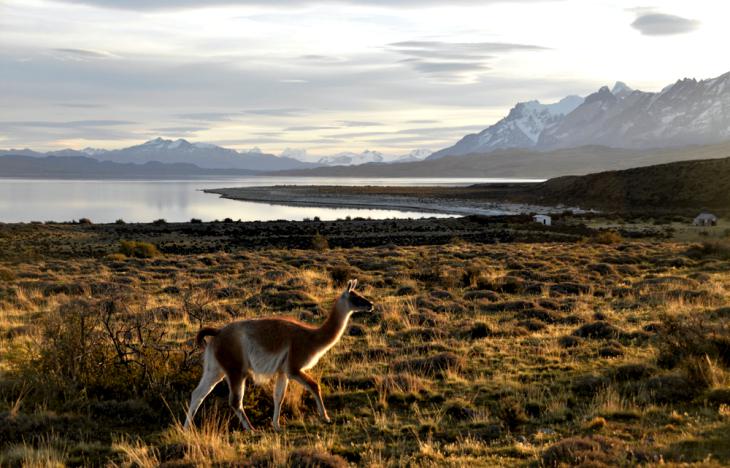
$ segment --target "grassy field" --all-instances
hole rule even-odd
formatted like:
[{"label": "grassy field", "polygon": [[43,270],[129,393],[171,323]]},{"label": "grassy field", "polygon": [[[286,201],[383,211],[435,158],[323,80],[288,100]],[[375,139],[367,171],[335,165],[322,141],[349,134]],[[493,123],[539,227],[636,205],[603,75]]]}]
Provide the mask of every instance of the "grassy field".
[{"label": "grassy field", "polygon": [[[310,236],[309,248],[249,247],[213,232],[210,243],[182,254],[136,227],[123,227],[114,235],[105,227],[3,225],[0,234],[0,465],[223,466],[523,466],[673,464],[730,465],[730,245],[723,239],[703,244],[600,235],[546,242],[483,243],[454,236],[438,245],[382,245],[371,247],[335,247],[323,236]],[[361,292],[377,305],[373,313],[356,315],[341,342],[312,371],[322,382],[324,400],[334,424],[320,423],[313,400],[296,384],[291,384],[283,412],[284,432],[271,430],[271,387],[249,387],[243,403],[257,433],[243,433],[227,402],[227,387],[221,383],[199,411],[194,431],[180,429],[187,401],[200,376],[200,352],[191,343],[198,328],[250,317],[282,314],[312,323],[320,323],[349,278],[358,278]],[[194,226],[180,225],[163,232],[168,240],[181,232]],[[121,244],[119,236],[156,244]]]}]

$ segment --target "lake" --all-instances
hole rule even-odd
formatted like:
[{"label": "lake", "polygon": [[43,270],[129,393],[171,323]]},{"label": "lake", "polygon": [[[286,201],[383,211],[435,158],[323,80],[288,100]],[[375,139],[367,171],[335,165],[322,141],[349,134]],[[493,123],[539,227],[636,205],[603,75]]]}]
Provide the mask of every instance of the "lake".
[{"label": "lake", "polygon": [[109,223],[121,218],[128,222],[149,222],[159,219],[175,222],[189,221],[193,217],[204,221],[221,220],[227,218],[244,221],[295,220],[318,217],[323,220],[333,220],[348,217],[370,217],[374,219],[397,218],[443,217],[450,215],[390,210],[341,208],[295,207],[222,199],[218,195],[202,193],[202,189],[229,187],[282,185],[387,185],[410,186],[457,186],[478,183],[532,181],[521,179],[461,179],[439,178],[310,178],[270,177],[238,177],[188,180],[73,180],[0,178],[0,222],[69,221],[88,218],[97,223]]}]

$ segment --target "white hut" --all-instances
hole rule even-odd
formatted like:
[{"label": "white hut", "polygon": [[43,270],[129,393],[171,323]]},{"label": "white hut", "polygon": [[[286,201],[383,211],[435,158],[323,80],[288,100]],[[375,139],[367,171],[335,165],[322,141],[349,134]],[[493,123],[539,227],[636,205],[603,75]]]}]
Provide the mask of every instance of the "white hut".
[{"label": "white hut", "polygon": [[532,219],[535,222],[546,226],[550,226],[552,222],[551,217],[547,215],[537,214],[539,215],[534,215]]},{"label": "white hut", "polygon": [[693,220],[693,225],[698,226],[716,226],[718,219],[714,214],[706,212],[702,212]]}]

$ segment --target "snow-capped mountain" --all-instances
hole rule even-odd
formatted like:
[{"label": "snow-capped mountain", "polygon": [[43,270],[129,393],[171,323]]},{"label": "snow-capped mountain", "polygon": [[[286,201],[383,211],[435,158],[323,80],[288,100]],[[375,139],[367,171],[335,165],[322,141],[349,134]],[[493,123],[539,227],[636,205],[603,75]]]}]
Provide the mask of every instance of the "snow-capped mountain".
[{"label": "snow-capped mountain", "polygon": [[578,107],[557,125],[547,129],[541,135],[537,145],[541,149],[549,149],[573,147],[585,145],[599,145],[622,148],[645,148],[683,146],[695,144],[710,144],[730,140],[730,72],[716,78],[700,81],[684,78],[656,93],[631,90],[620,82],[611,91],[606,87],[587,97],[582,105]]},{"label": "snow-capped mountain", "polygon": [[240,152],[208,143],[192,143],[184,139],[171,140],[158,137],[138,145],[118,150],[102,151],[97,151],[93,154],[81,153],[103,161],[111,161],[121,163],[144,163],[154,161],[166,163],[187,163],[196,165],[202,168],[219,169],[240,169],[269,171],[306,168],[315,166],[295,159],[265,154],[257,149],[246,152]]},{"label": "snow-capped mountain", "polygon": [[386,155],[377,151],[366,150],[361,153],[348,152],[344,152],[331,156],[321,157],[316,163],[323,166],[351,166],[372,163],[381,163],[386,164],[398,162],[411,162],[420,161],[432,154],[432,151],[425,149],[415,149],[404,155]]},{"label": "snow-capped mountain", "polygon": [[431,150],[427,149],[419,148],[411,151],[407,154],[399,156],[388,162],[396,162],[400,163],[407,162],[412,162],[421,161],[425,159],[433,153]]},{"label": "snow-capped mountain", "polygon": [[87,147],[83,149],[82,148],[81,152],[89,156],[93,157],[107,152],[109,150],[96,148]]},{"label": "snow-capped mountain", "polygon": [[338,153],[337,155],[323,157],[318,160],[318,164],[322,165],[331,166],[353,165],[357,165],[371,163],[381,163],[385,161],[385,157],[381,152],[366,150],[361,153],[347,152]]},{"label": "snow-capped mountain", "polygon": [[38,157],[52,156],[63,157],[88,157],[101,161],[109,161],[119,163],[134,163],[141,164],[149,162],[174,163],[187,163],[206,169],[241,169],[257,171],[270,171],[313,168],[318,165],[300,161],[296,159],[287,157],[279,157],[264,153],[258,148],[240,152],[232,149],[225,148],[209,143],[192,143],[184,139],[171,140],[158,137],[141,144],[118,150],[110,150],[86,148],[82,150],[68,149],[43,153],[26,150],[0,150],[0,156],[8,154]]},{"label": "snow-capped mountain", "polygon": [[620,80],[610,89],[605,86],[585,98],[570,96],[555,104],[545,105],[532,101],[517,104],[505,118],[477,134],[467,135],[454,145],[432,154],[428,159],[493,152],[498,149],[514,148],[519,149],[549,150],[585,146],[601,146],[632,149],[659,148],[718,143],[730,140],[730,72],[719,77],[705,80],[682,79],[658,92],[644,92],[632,89]]},{"label": "snow-capped mountain", "polygon": [[531,148],[535,146],[541,133],[546,128],[557,124],[583,102],[583,98],[576,96],[569,96],[553,104],[542,104],[537,100],[519,103],[511,109],[508,115],[500,121],[477,134],[467,135],[453,146],[439,151],[429,156],[428,159],[437,159],[448,156],[455,156],[478,153],[486,153],[499,149],[522,148]]}]

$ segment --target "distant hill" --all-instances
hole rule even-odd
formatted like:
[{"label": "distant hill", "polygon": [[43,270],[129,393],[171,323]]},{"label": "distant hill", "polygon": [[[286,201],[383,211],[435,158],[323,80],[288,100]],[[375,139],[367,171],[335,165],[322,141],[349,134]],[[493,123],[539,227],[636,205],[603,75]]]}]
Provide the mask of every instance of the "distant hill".
[{"label": "distant hill", "polygon": [[92,178],[108,179],[129,178],[144,178],[159,179],[185,177],[192,177],[250,175],[257,175],[257,172],[248,170],[214,169],[205,169],[191,164],[181,163],[168,164],[157,162],[149,162],[142,164],[127,163],[123,164],[107,161],[102,162],[91,158],[79,156],[55,156],[37,157],[7,154],[0,156],[0,177],[50,178],[79,178],[83,179]]},{"label": "distant hill", "polygon": [[625,169],[677,161],[730,157],[730,143],[714,145],[644,150],[630,149],[619,149],[595,146],[556,150],[547,152],[514,149],[497,151],[487,154],[477,154],[407,163],[379,164],[370,164],[348,167],[326,167],[309,170],[276,172],[272,174],[296,176],[347,177],[461,177],[548,178],[566,175],[579,175],[615,169]]},{"label": "distant hill", "polygon": [[587,146],[645,149],[719,143],[730,140],[730,72],[712,79],[700,80],[685,78],[667,86],[659,92],[645,92],[632,89],[620,81],[610,89],[604,86],[584,99],[576,96],[570,96],[556,103],[547,105],[534,101],[519,103],[512,108],[507,116],[479,133],[467,135],[453,145],[432,154],[429,159],[488,153],[505,149],[528,149],[540,151]]},{"label": "distant hill", "polygon": [[716,209],[723,212],[730,212],[730,158],[677,162],[619,171],[611,171],[581,176],[566,176],[551,179],[529,190],[531,201],[537,203],[559,203],[576,206],[634,211],[646,209]]}]

